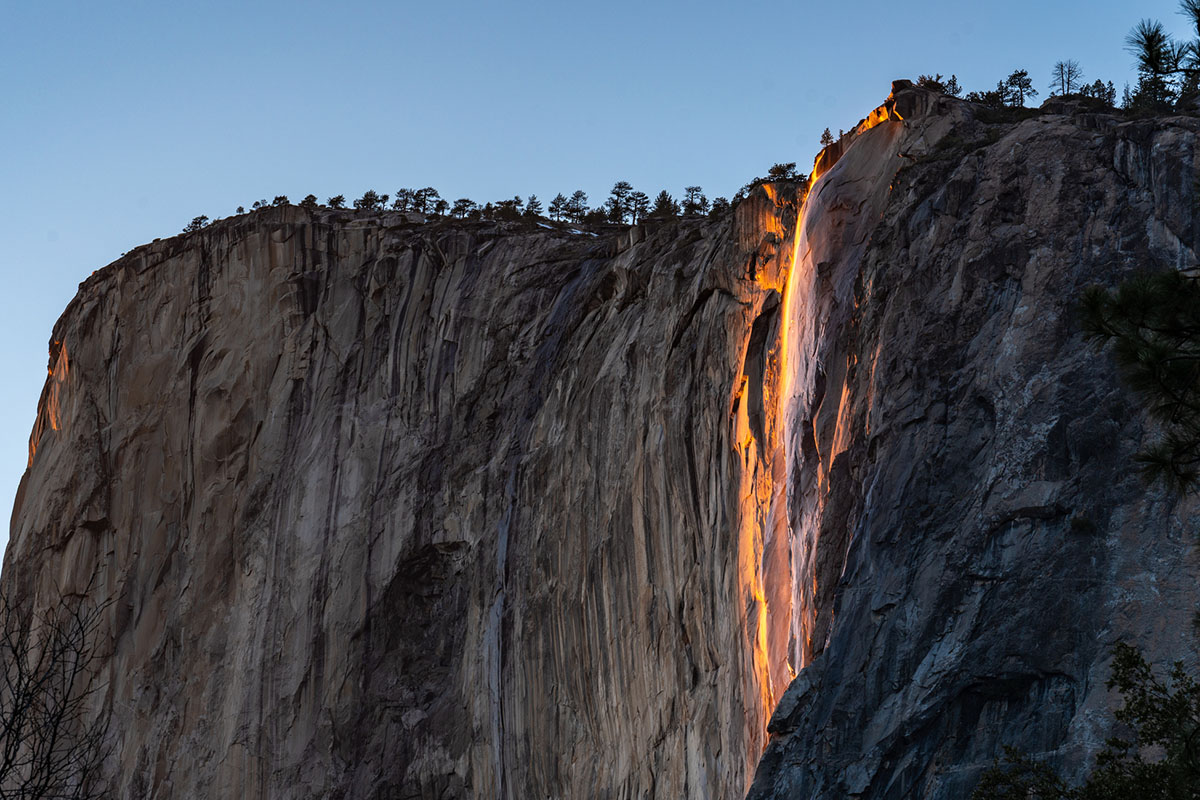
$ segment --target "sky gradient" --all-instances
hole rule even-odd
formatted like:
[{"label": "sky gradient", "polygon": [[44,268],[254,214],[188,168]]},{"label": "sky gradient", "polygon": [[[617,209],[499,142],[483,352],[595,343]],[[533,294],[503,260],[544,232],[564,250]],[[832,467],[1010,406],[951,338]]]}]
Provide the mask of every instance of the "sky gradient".
[{"label": "sky gradient", "polygon": [[892,80],[930,72],[955,73],[966,89],[987,89],[1015,68],[1029,69],[1043,100],[1055,60],[1076,58],[1086,74],[1122,85],[1135,79],[1122,39],[1141,16],[1160,19],[1179,36],[1188,33],[1174,2],[1010,2],[995,5],[954,2],[803,2],[411,3],[264,2],[248,4],[9,2],[0,31],[0,274],[0,376],[0,505],[8,512],[27,459],[27,442],[46,372],[47,342],[54,322],[85,277],[140,243],[176,234],[194,215],[229,216],[237,206],[286,193],[294,202],[311,192],[320,197],[432,185],[447,199],[495,200],[533,193],[545,201],[580,188],[598,205],[617,179],[651,194],[699,183],[710,197],[731,194],[777,161],[795,161],[807,172],[823,128],[848,129],[886,97]]}]

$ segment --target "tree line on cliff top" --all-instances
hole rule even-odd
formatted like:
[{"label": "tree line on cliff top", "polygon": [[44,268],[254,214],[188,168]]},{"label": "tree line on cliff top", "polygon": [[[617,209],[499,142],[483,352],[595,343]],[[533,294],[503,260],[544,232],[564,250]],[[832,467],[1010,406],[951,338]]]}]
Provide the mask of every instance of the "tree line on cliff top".
[{"label": "tree line on cliff top", "polygon": [[[435,188],[400,188],[393,197],[370,190],[351,204],[356,211],[375,211],[390,210],[470,221],[547,221],[577,224],[636,224],[644,220],[721,215],[730,209],[756,185],[767,180],[807,180],[807,176],[795,172],[795,162],[774,164],[766,178],[758,178],[740,189],[731,200],[720,196],[710,202],[700,186],[687,186],[678,200],[664,189],[652,200],[625,180],[615,183],[609,197],[597,207],[590,207],[584,190],[558,194],[544,207],[537,195],[519,196],[481,204],[464,197],[451,202],[442,198]],[[1134,90],[1126,84],[1119,106],[1114,83],[1097,79],[1088,83],[1078,62],[1070,58],[1054,63],[1049,76],[1050,97],[1090,104],[1101,110],[1122,110],[1135,114],[1200,111],[1200,0],[1181,0],[1180,9],[1197,36],[1184,42],[1173,39],[1160,22],[1144,18],[1126,36],[1126,48],[1134,56],[1138,77]],[[1027,69],[1016,69],[990,89],[964,93],[955,73],[944,79],[940,73],[919,75],[917,85],[996,110],[1017,110],[1039,94]],[[323,205],[312,193],[299,202],[300,207],[344,209],[347,201],[344,195],[329,196]],[[250,210],[290,204],[287,196],[278,195],[273,201],[257,200]],[[828,147],[847,134],[843,129],[836,138],[827,127],[819,138],[821,147]],[[185,232],[200,230],[212,220],[199,214],[184,228]],[[247,210],[239,205],[235,213],[242,214]]]},{"label": "tree line on cliff top", "polygon": [[[445,218],[469,221],[512,222],[522,221],[531,222],[545,221],[575,224],[637,224],[648,219],[715,217],[725,214],[755,186],[766,181],[783,180],[805,181],[808,177],[796,172],[795,162],[773,164],[765,178],[758,178],[740,189],[731,200],[720,196],[710,201],[700,185],[686,186],[679,199],[662,189],[653,200],[645,193],[637,190],[627,181],[616,181],[605,201],[595,207],[590,207],[588,193],[576,189],[570,196],[559,192],[545,207],[536,195],[518,196],[481,205],[468,198],[459,198],[451,204],[433,187],[398,189],[394,196],[369,190],[351,204],[355,211],[375,212],[390,211],[419,214],[426,218]],[[345,195],[332,196],[320,203],[315,195],[309,194],[297,205],[308,210],[323,208],[338,210],[348,209]],[[278,195],[270,203],[264,199],[252,203],[251,210],[290,205],[287,195]],[[207,226],[212,220],[203,215],[196,217],[184,228],[184,232],[193,232]],[[247,210],[240,205],[234,213],[245,214]]]}]

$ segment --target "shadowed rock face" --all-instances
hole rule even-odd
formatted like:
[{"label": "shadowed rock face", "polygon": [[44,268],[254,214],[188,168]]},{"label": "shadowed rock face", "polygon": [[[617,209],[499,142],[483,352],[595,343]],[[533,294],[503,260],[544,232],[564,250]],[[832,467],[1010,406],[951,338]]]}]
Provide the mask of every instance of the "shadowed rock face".
[{"label": "shadowed rock face", "polygon": [[[1192,652],[1191,614],[1197,599],[1197,562],[1188,544],[1198,522],[1194,509],[1141,486],[1130,459],[1143,437],[1142,417],[1115,379],[1110,359],[1084,346],[1073,307],[1089,283],[1113,284],[1137,269],[1196,267],[1196,119],[1125,122],[1106,116],[1046,116],[1006,125],[983,125],[962,105],[943,99],[935,115],[954,124],[891,181],[886,206],[876,203],[879,170],[863,167],[887,154],[885,122],[854,141],[808,196],[794,272],[798,314],[796,345],[817,356],[799,360],[790,413],[789,491],[797,578],[797,623],[806,632],[807,666],[785,694],[771,722],[772,740],[758,770],[750,798],[963,798],[1003,745],[1015,745],[1078,775],[1110,732],[1107,654],[1115,640],[1129,639],[1161,664]],[[918,115],[893,135],[910,136]]]},{"label": "shadowed rock face", "polygon": [[753,774],[752,797],[963,798],[1001,744],[1015,744],[1078,771],[1108,734],[1107,648],[1125,637],[1161,661],[1186,651],[1196,595],[1192,507],[1143,490],[1128,466],[1143,426],[1105,357],[1084,347],[1071,313],[1083,285],[1114,282],[1138,267],[1195,267],[1195,121],[1045,116],[1015,124],[982,124],[967,105],[898,83],[890,100],[818,160],[819,177],[801,208],[794,185],[759,188],[729,218],[654,224],[603,238],[515,226],[410,223],[400,216],[271,209],[138,249],[88,279],[53,331],[48,377],[12,522],[2,581],[33,606],[93,584],[108,606],[98,714],[112,715],[113,750],[105,768],[118,797],[637,798],[742,797]]},{"label": "shadowed rock face", "polygon": [[[769,712],[789,679],[785,653],[769,664],[761,558],[765,510],[772,492],[776,396],[780,304],[796,211],[795,186],[742,203],[736,219],[666,223],[600,238],[513,226],[407,224],[398,214],[371,217],[283,208],[221,222],[198,233],[143,247],[88,279],[55,328],[47,383],[12,526],[3,580],[32,601],[46,603],[56,587],[75,592],[97,571],[98,597],[111,597],[99,712],[113,715],[114,751],[107,772],[122,797],[734,797],[743,794],[763,746]],[[773,595],[787,598],[791,579],[785,570]]]}]

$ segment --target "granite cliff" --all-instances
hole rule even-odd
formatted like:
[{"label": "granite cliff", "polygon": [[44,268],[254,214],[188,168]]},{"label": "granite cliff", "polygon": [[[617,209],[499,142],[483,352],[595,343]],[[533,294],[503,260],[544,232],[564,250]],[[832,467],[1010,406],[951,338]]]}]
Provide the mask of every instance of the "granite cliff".
[{"label": "granite cliff", "polygon": [[86,280],[52,332],[50,367],[13,516],[2,582],[33,606],[89,586],[106,607],[97,713],[113,720],[106,776],[117,797],[743,797],[962,797],[1001,744],[1017,744],[1079,771],[1107,734],[1106,652],[1124,637],[1161,659],[1185,653],[1195,601],[1194,507],[1143,489],[1128,464],[1145,431],[1107,359],[1085,347],[1071,316],[1080,288],[1143,268],[1196,266],[1196,121],[1048,113],[1021,121],[992,121],[967,104],[898,83],[888,101],[819,158],[811,187],[766,183],[722,219],[655,222],[604,235],[517,225],[414,222],[401,215],[272,208],[139,248]]}]

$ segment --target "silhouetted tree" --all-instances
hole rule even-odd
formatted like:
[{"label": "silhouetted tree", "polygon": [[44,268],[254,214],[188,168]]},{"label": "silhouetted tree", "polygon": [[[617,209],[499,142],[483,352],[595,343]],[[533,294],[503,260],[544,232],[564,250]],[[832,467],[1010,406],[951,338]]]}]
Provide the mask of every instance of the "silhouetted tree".
[{"label": "silhouetted tree", "polygon": [[717,197],[712,201],[712,205],[708,215],[711,217],[715,217],[720,216],[726,213],[730,210],[730,201],[724,197]]},{"label": "silhouetted tree", "polygon": [[558,221],[562,219],[566,215],[569,201],[562,193],[558,193],[551,201],[548,207],[548,213],[551,219]]},{"label": "silhouetted tree", "polygon": [[94,582],[79,595],[64,596],[43,612],[35,613],[6,593],[0,596],[0,746],[0,798],[59,798],[80,800],[106,796],[96,780],[107,749],[107,725],[101,717],[89,723],[87,713],[93,696],[105,688],[93,682],[99,655],[96,639],[107,603],[92,604],[87,600],[94,588]]},{"label": "silhouetted tree", "polygon": [[1110,106],[1115,106],[1116,102],[1116,92],[1115,87],[1111,81],[1105,84],[1102,80],[1098,79],[1091,84],[1085,85],[1081,87],[1079,92],[1082,96],[1095,98]]},{"label": "silhouetted tree", "polygon": [[1013,71],[1003,83],[1008,92],[1008,102],[1014,107],[1023,107],[1026,99],[1036,97],[1038,93],[1033,87],[1032,82],[1026,70],[1021,69]]},{"label": "silhouetted tree", "polygon": [[318,201],[316,196],[312,194],[308,194],[300,203],[300,207],[310,211],[315,210],[318,206]]},{"label": "silhouetted tree", "polygon": [[507,221],[511,221],[520,220],[522,213],[523,201],[518,195],[511,199],[499,201],[494,205],[494,218],[498,220]]},{"label": "silhouetted tree", "polygon": [[412,203],[412,210],[423,214],[428,213],[432,210],[433,206],[440,198],[439,193],[432,187],[424,187],[413,192]]},{"label": "silhouetted tree", "polygon": [[820,144],[822,148],[832,145],[835,141],[830,129],[826,126],[820,138]]},{"label": "silhouetted tree", "polygon": [[990,108],[1002,108],[1007,106],[1008,102],[1009,93],[1005,83],[1001,80],[995,90],[981,92],[977,91],[973,91],[967,94],[965,98],[967,101],[980,104]]},{"label": "silhouetted tree", "polygon": [[455,201],[449,213],[452,218],[463,219],[467,218],[470,213],[478,208],[477,204],[467,198],[461,198]]},{"label": "silhouetted tree", "polygon": [[650,202],[648,196],[644,193],[640,191],[633,191],[629,197],[629,206],[632,224],[636,224],[647,216],[650,208]]},{"label": "silhouetted tree", "polygon": [[565,210],[565,214],[568,219],[574,222],[578,223],[582,222],[589,209],[587,205],[588,197],[586,193],[581,190],[576,190],[568,200]]},{"label": "silhouetted tree", "polygon": [[1170,80],[1179,67],[1185,51],[1174,43],[1161,23],[1144,18],[1126,37],[1127,49],[1135,56],[1139,80],[1128,105],[1152,111],[1168,110],[1174,103],[1177,96]]},{"label": "silhouetted tree", "polygon": [[709,203],[700,186],[689,186],[684,189],[685,194],[682,203],[682,213],[686,216],[692,216],[700,214],[707,214],[709,207]]},{"label": "silhouetted tree", "polygon": [[356,210],[365,211],[374,211],[382,209],[381,197],[373,190],[367,190],[362,197],[354,201],[353,205]]},{"label": "silhouetted tree", "polygon": [[405,212],[413,210],[413,204],[415,192],[412,189],[402,188],[396,191],[393,205],[393,209],[398,211]]},{"label": "silhouetted tree", "polygon": [[952,96],[957,97],[961,92],[961,88],[957,80],[956,75],[951,75],[949,79],[943,79],[942,75],[939,73],[933,76],[927,75],[919,75],[917,82],[918,86]]},{"label": "silhouetted tree", "polygon": [[235,213],[240,215],[245,213],[245,210],[243,206],[238,206],[235,212]]},{"label": "silhouetted tree", "polygon": [[285,206],[289,204],[288,196],[284,195],[279,195],[274,198],[271,205],[277,207],[281,206]]},{"label": "silhouetted tree", "polygon": [[256,201],[252,204],[252,210],[256,210],[268,207],[268,202],[264,199]]},{"label": "silhouetted tree", "polygon": [[200,215],[193,218],[183,230],[185,232],[193,232],[201,229],[209,224],[209,218],[204,215]]},{"label": "silhouetted tree", "polygon": [[666,190],[662,190],[656,197],[654,205],[650,212],[650,217],[659,218],[668,218],[680,216],[680,206],[675,200]]},{"label": "silhouetted tree", "polygon": [[526,219],[535,220],[541,218],[543,212],[543,208],[539,199],[535,195],[531,195],[526,199],[523,215]]},{"label": "silhouetted tree", "polygon": [[796,175],[796,162],[789,162],[785,163],[776,163],[768,170],[768,178],[771,180],[795,179]]},{"label": "silhouetted tree", "polygon": [[619,181],[614,184],[609,197],[605,204],[605,210],[609,221],[616,223],[624,223],[629,213],[629,197],[633,190],[631,184],[626,181]]},{"label": "silhouetted tree", "polygon": [[587,210],[582,217],[581,222],[589,224],[601,224],[609,221],[607,209],[602,208],[596,208]]},{"label": "silhouetted tree", "polygon": [[1049,89],[1056,90],[1059,95],[1065,96],[1073,94],[1079,89],[1083,78],[1083,73],[1077,61],[1068,59],[1056,62],[1052,70],[1052,78]]},{"label": "silhouetted tree", "polygon": [[345,196],[340,194],[326,199],[326,205],[333,209],[341,209],[345,208]]}]

